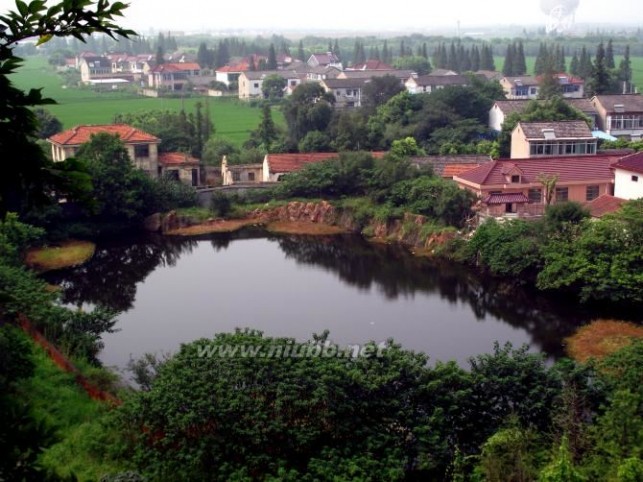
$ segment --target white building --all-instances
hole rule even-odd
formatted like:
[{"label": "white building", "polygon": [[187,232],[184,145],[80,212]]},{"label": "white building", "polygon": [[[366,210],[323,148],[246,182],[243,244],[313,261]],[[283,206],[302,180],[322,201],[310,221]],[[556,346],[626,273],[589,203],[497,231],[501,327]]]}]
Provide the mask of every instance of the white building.
[{"label": "white building", "polygon": [[643,198],[643,153],[636,153],[621,159],[612,166],[614,169],[614,180],[615,184],[614,195],[615,197],[629,200]]}]

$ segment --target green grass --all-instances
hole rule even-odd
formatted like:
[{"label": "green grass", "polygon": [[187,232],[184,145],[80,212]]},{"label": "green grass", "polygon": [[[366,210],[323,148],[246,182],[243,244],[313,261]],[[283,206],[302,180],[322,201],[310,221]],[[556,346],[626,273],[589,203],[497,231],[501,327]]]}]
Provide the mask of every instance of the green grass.
[{"label": "green grass", "polygon": [[33,360],[35,364],[34,376],[21,382],[20,387],[30,405],[34,418],[53,430],[58,442],[46,448],[39,458],[39,462],[47,472],[63,477],[68,477],[73,474],[81,481],[99,480],[102,474],[119,472],[127,469],[112,460],[110,452],[118,443],[118,434],[102,425],[102,421],[107,415],[107,406],[93,400],[76,384],[73,376],[60,370],[49,358],[42,349],[33,344]]},{"label": "green grass", "polygon": [[[211,117],[215,125],[216,135],[229,139],[239,146],[248,138],[250,131],[254,130],[260,122],[261,110],[250,106],[246,103],[233,98],[214,98],[210,97],[196,98],[149,98],[126,92],[95,92],[88,88],[65,87],[61,76],[56,73],[43,57],[28,57],[24,64],[11,78],[16,86],[24,90],[32,88],[43,88],[43,96],[52,98],[57,101],[57,105],[45,106],[62,122],[65,129],[81,124],[104,124],[112,122],[115,115],[123,113],[134,113],[152,110],[170,110],[179,111],[182,107],[188,112],[194,112],[194,104],[199,101],[208,103]],[[273,118],[278,125],[285,125],[284,119],[279,109],[273,109]]]}]

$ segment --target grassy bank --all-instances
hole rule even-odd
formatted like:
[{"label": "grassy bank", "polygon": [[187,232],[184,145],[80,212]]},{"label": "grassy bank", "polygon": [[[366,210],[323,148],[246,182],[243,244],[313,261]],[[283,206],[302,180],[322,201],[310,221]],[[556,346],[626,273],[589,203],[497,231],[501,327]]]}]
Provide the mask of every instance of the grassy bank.
[{"label": "grassy bank", "polygon": [[82,264],[88,260],[93,256],[96,247],[94,243],[86,241],[77,241],[71,240],[59,244],[61,245],[29,249],[24,262],[30,267],[42,272],[54,270],[76,266]]},{"label": "grassy bank", "polygon": [[[113,461],[108,441],[116,439],[117,435],[105,429],[102,421],[107,414],[108,409],[105,404],[92,400],[76,382],[74,376],[59,370],[41,348],[33,344],[33,360],[35,364],[34,376],[21,382],[19,389],[29,403],[34,418],[55,436],[55,442],[44,450],[38,460],[45,471],[64,478],[74,476],[80,481],[88,481],[99,480],[103,474],[120,472],[126,469]],[[93,371],[95,376],[98,369],[85,370],[88,375]]]}]

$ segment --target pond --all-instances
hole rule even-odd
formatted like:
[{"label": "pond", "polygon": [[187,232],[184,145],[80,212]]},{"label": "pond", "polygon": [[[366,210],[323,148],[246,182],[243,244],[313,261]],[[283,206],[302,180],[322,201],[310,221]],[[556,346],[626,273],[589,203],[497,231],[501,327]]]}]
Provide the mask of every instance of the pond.
[{"label": "pond", "polygon": [[358,236],[311,237],[301,236],[273,236],[257,230],[245,230],[240,232],[188,239],[153,236],[100,244],[93,259],[83,266],[48,276],[48,281],[62,285],[63,302],[79,306],[100,305],[119,311],[117,332],[103,335],[105,346],[100,355],[103,364],[123,369],[131,357],[137,358],[148,352],[173,352],[181,343],[244,327],[259,329],[267,335],[292,337],[302,341],[329,329],[332,341],[343,345],[393,339],[406,348],[427,353],[434,360],[455,360],[464,366],[469,357],[492,351],[494,341],[520,346],[524,343],[553,359],[564,354],[563,340],[579,326],[597,317],[598,313],[569,300],[546,297],[536,291],[485,277],[463,266],[415,257],[398,246],[372,244]]}]

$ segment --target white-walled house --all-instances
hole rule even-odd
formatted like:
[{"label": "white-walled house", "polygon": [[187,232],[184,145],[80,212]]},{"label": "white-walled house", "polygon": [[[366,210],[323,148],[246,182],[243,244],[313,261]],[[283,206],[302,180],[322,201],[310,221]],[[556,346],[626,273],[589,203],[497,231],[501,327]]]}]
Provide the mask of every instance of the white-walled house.
[{"label": "white-walled house", "polygon": [[636,153],[621,159],[612,166],[614,170],[614,180],[615,184],[614,195],[615,197],[629,200],[643,198],[643,153]]}]

